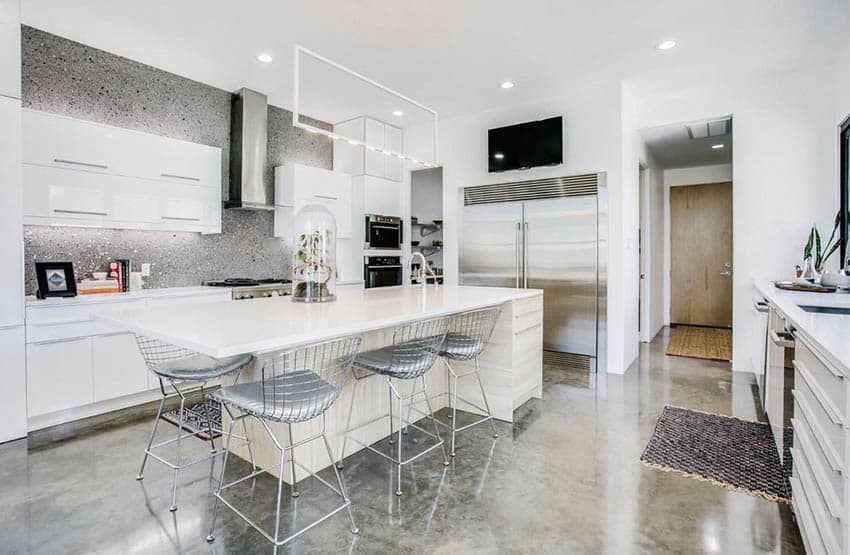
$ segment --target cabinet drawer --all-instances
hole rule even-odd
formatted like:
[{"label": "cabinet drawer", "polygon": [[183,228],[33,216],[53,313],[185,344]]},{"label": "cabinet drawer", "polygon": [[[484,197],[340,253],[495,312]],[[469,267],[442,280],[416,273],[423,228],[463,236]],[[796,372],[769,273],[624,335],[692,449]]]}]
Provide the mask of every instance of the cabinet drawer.
[{"label": "cabinet drawer", "polygon": [[87,172],[114,174],[120,172],[116,159],[123,146],[120,134],[99,125],[53,114],[25,109],[22,113],[22,131],[23,163],[67,169],[83,170]]},{"label": "cabinet drawer", "polygon": [[831,514],[809,462],[802,450],[794,448],[792,454],[794,461],[794,476],[801,485],[815,524],[828,554],[841,555],[844,541],[844,533],[841,519],[836,517]]},{"label": "cabinet drawer", "polygon": [[807,553],[818,554],[825,553],[825,547],[819,531],[817,529],[814,516],[808,501],[804,488],[799,480],[795,477],[791,477],[790,480],[793,494],[792,502]]},{"label": "cabinet drawer", "polygon": [[800,414],[801,418],[792,418],[792,423],[794,430],[794,444],[797,450],[803,451],[824,498],[832,514],[841,515],[843,510],[845,495],[844,491],[845,481],[842,473],[843,467],[830,460],[828,455],[813,436],[813,432],[804,417]]},{"label": "cabinet drawer", "polygon": [[845,450],[845,431],[843,427],[837,425],[830,420],[826,413],[802,380],[795,376],[795,387],[793,391],[794,403],[794,418],[803,419],[812,433],[813,438],[823,451],[829,453],[827,459],[835,466],[846,469]]},{"label": "cabinet drawer", "polygon": [[50,413],[88,404],[92,402],[92,338],[65,340],[48,343],[27,345],[27,412],[29,417]]},{"label": "cabinet drawer", "polygon": [[106,400],[144,391],[148,389],[147,368],[141,356],[133,334],[120,334],[97,337],[93,338],[92,393],[94,402]]},{"label": "cabinet drawer", "polygon": [[117,298],[109,301],[75,304],[67,306],[58,305],[46,306],[32,305],[27,307],[26,312],[27,325],[45,325],[81,322],[91,320],[96,314],[125,310],[140,309],[145,307],[145,300],[139,298],[131,300]]},{"label": "cabinet drawer", "polygon": [[806,340],[798,336],[795,352],[795,362],[800,366],[799,370],[810,383],[811,388],[818,394],[822,401],[830,404],[832,409],[841,415],[842,420],[846,425],[848,421],[846,412],[847,402],[847,380],[843,374],[817,356]]}]

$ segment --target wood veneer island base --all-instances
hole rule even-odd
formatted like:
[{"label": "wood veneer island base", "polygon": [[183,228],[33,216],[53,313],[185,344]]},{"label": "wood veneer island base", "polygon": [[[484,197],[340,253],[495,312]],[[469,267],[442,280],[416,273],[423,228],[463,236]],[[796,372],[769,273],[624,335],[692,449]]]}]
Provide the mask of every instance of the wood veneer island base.
[{"label": "wood veneer island base", "polygon": [[[514,410],[531,398],[540,398],[542,394],[542,352],[543,296],[540,290],[454,286],[412,286],[358,291],[341,291],[336,302],[313,305],[292,302],[287,298],[261,299],[131,311],[102,316],[135,332],[218,357],[247,353],[269,353],[340,337],[356,335],[363,338],[362,351],[390,345],[394,327],[409,322],[494,306],[503,307],[491,341],[480,359],[481,373],[491,409],[497,419],[512,422]],[[358,382],[352,425],[370,421],[389,412],[389,395],[384,377],[372,376]],[[326,415],[328,440],[338,457],[355,384],[352,379]],[[247,418],[256,465],[278,475],[279,452],[263,427],[253,419]],[[427,388],[435,410],[448,405],[445,364],[440,359],[426,375]],[[321,440],[295,447],[296,461],[315,472],[331,464]],[[371,444],[389,435],[389,420],[384,418],[358,430],[354,436],[360,443]],[[474,376],[458,380],[458,395],[483,406]],[[322,418],[292,426],[296,443],[321,432]],[[288,426],[271,422],[270,427],[281,444],[289,444]],[[241,382],[260,380],[262,372],[257,367],[245,370]],[[358,442],[348,440],[345,455],[350,455],[363,448]],[[483,424],[461,434],[490,433]],[[410,392],[412,381],[395,382],[402,392]],[[461,374],[471,362],[455,362],[456,371]],[[247,448],[234,450],[238,456],[248,459]],[[291,469],[286,464],[284,479],[291,484]],[[296,478],[301,480],[308,473],[298,468]],[[477,412],[459,402],[458,409]],[[416,405],[424,411],[424,401]]]}]

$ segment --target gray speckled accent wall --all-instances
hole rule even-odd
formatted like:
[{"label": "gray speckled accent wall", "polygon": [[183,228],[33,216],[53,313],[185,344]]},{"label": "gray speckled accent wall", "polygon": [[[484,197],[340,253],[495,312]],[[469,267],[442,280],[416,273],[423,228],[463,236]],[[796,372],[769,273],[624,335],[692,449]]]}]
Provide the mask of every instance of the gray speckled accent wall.
[{"label": "gray speckled accent wall", "polygon": [[[156,134],[222,148],[222,176],[223,198],[228,199],[231,93],[23,25],[22,30],[22,94],[24,107]],[[136,264],[152,263],[152,275],[146,286],[161,287],[197,285],[204,281],[229,277],[288,277],[290,272],[289,252],[282,241],[273,237],[273,213],[264,211],[223,210],[222,235],[124,230],[34,226],[25,226],[26,292],[33,295],[37,288],[34,271],[34,261],[73,261],[77,275],[103,269],[108,260],[129,257]],[[273,190],[273,167],[288,162],[295,162],[332,169],[332,143],[326,139],[291,126],[291,112],[269,105],[267,166],[265,177],[267,189]],[[313,122],[316,126],[331,127],[321,122]]]}]

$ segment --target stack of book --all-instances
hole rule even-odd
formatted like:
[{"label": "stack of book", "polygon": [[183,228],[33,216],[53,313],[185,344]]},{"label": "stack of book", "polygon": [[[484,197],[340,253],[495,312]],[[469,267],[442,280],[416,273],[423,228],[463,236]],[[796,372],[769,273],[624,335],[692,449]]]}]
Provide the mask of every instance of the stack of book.
[{"label": "stack of book", "polygon": [[77,286],[78,294],[83,295],[114,293],[121,293],[122,291],[119,283],[117,279],[104,279],[100,280],[94,279],[84,279]]},{"label": "stack of book", "polygon": [[129,259],[117,259],[109,263],[109,278],[118,280],[120,291],[118,292],[126,292],[130,290],[129,286],[130,280],[129,278],[131,263]]}]

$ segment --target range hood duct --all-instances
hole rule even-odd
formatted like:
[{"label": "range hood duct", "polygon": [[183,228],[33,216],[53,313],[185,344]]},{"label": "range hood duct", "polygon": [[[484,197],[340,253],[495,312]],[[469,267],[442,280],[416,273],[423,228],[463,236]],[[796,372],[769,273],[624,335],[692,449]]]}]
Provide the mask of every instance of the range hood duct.
[{"label": "range hood duct", "polygon": [[274,210],[273,204],[267,193],[264,181],[267,156],[267,129],[268,107],[267,96],[246,88],[237,90],[233,98],[231,114],[230,182],[229,199],[225,204],[225,208],[259,210]]}]

